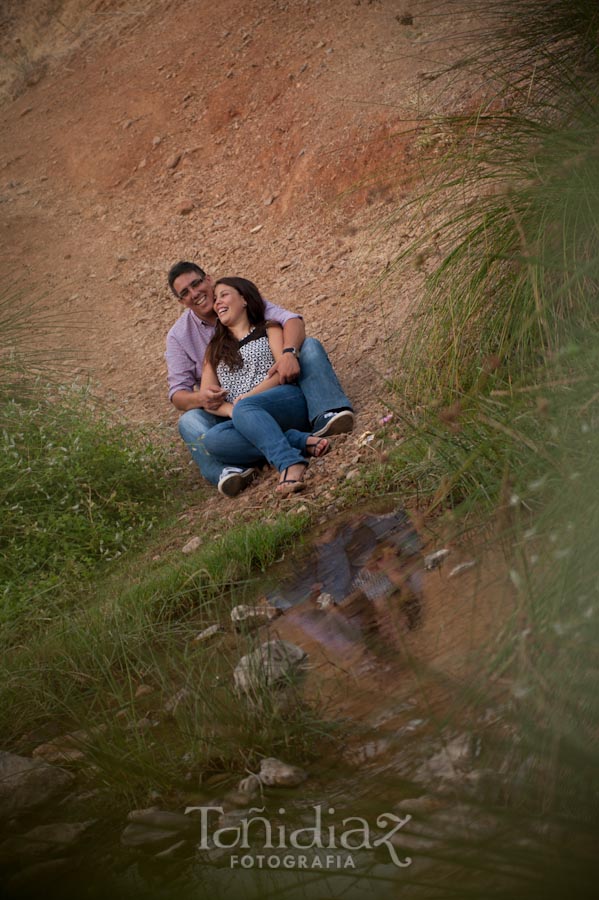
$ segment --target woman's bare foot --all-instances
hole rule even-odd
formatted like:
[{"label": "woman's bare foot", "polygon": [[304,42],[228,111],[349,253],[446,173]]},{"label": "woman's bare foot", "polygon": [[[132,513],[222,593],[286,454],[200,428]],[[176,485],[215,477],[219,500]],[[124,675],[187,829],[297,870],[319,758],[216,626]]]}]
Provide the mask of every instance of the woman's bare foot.
[{"label": "woman's bare foot", "polygon": [[328,453],[331,448],[330,442],[325,438],[319,438],[316,436],[312,435],[307,438],[305,451],[307,455],[314,458],[318,458]]},{"label": "woman's bare foot", "polygon": [[300,491],[305,488],[304,478],[307,464],[300,463],[288,467],[282,471],[279,483],[275,491],[283,496]]}]

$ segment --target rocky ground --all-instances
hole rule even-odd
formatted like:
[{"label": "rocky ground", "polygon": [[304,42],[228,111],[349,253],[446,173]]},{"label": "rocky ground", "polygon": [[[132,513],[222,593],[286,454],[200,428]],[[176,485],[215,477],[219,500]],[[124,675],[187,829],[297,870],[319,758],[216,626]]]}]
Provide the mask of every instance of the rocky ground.
[{"label": "rocky ground", "polygon": [[[74,360],[66,367],[135,423],[162,424],[182,465],[188,464],[176,431],[177,414],[166,399],[164,337],[181,310],[164,283],[166,271],[177,258],[195,259],[214,275],[242,274],[255,280],[267,297],[304,315],[308,332],[322,339],[357,410],[356,434],[342,440],[316,473],[311,490],[346,474],[358,460],[361,439],[384,414],[383,381],[395,369],[401,324],[417,298],[422,268],[396,273],[392,261],[415,231],[407,213],[397,213],[415,176],[440,144],[434,125],[415,125],[420,114],[464,108],[475,90],[434,74],[454,56],[461,34],[473,24],[447,11],[447,4],[390,0],[266,0],[210,2],[84,0],[7,0],[0,23],[0,93],[0,210],[3,234],[0,263],[4,285],[16,288],[15,304],[35,308],[35,321],[50,313],[60,330],[33,339]],[[237,502],[238,508],[274,501],[272,475]],[[211,496],[209,508],[226,515],[223,498]]]}]

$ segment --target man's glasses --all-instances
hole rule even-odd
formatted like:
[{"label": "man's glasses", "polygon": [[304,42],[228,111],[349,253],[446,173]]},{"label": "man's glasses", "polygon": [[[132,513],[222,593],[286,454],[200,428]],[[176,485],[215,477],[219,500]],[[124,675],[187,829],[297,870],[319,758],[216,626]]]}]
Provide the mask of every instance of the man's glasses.
[{"label": "man's glasses", "polygon": [[180,291],[178,295],[179,299],[184,300],[189,296],[190,289],[195,291],[205,280],[205,275],[197,278],[190,282],[190,284],[181,291]]}]

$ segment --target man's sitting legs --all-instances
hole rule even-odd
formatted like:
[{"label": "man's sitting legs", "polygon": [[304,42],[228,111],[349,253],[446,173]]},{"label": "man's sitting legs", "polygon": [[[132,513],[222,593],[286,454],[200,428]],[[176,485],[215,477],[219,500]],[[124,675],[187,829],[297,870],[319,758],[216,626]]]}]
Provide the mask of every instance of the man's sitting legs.
[{"label": "man's sitting legs", "polygon": [[305,397],[313,433],[318,436],[333,435],[352,431],[354,419],[351,403],[343,390],[322,344],[314,338],[305,338],[299,354],[300,372],[298,383]]},{"label": "man's sitting legs", "polygon": [[235,466],[227,465],[221,460],[209,454],[204,444],[204,436],[207,431],[226,420],[199,408],[194,408],[182,414],[178,422],[179,431],[203,477],[218,488],[220,492],[228,496],[234,496],[250,483],[255,473],[254,467],[265,462],[257,450],[236,431],[231,431],[228,447],[235,462]]}]

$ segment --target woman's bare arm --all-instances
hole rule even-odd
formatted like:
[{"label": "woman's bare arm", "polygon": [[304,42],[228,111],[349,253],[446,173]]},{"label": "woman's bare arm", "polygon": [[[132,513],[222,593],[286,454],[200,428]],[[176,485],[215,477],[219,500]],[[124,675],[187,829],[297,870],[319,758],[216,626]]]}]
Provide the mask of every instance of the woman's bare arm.
[{"label": "woman's bare arm", "polygon": [[[211,363],[205,358],[203,366],[200,390],[204,390],[207,388],[220,388],[221,386],[215,370]],[[227,401],[223,401],[216,409],[212,409],[209,411],[218,416],[230,418],[232,414],[233,404]]]}]

